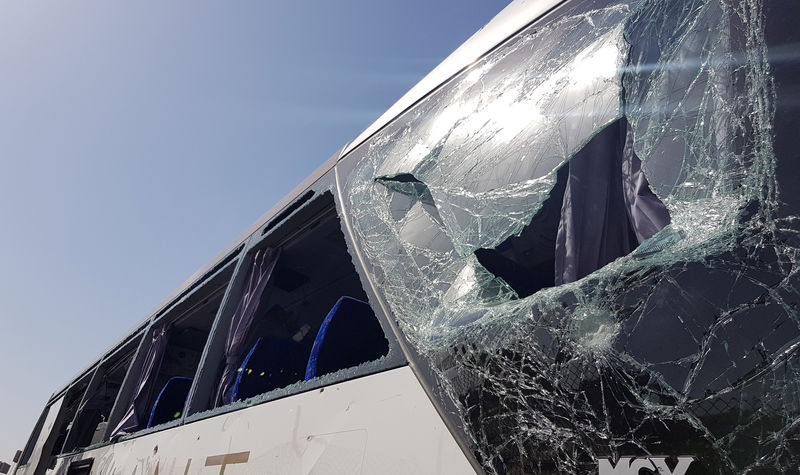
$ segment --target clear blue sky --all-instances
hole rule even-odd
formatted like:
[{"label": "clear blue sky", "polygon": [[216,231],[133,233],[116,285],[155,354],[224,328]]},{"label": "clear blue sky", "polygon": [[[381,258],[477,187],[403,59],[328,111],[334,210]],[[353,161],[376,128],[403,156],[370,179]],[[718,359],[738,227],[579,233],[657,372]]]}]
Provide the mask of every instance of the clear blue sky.
[{"label": "clear blue sky", "polygon": [[87,1],[83,2],[7,0],[0,5],[0,337],[0,460],[10,461],[15,449],[21,449],[47,398],[222,249],[339,148],[365,128],[408,89],[509,2],[497,0],[297,2],[237,1]]}]

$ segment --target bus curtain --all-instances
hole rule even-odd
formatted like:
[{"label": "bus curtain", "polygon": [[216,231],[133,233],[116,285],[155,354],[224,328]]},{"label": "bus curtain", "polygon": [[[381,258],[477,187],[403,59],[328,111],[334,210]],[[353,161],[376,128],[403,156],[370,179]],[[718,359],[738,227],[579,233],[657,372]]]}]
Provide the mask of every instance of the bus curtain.
[{"label": "bus curtain", "polygon": [[269,282],[280,254],[280,249],[265,248],[256,252],[241,299],[232,317],[230,329],[227,337],[225,349],[225,367],[218,387],[216,399],[218,405],[226,405],[232,403],[232,391],[236,378],[237,371],[248,348],[246,346],[264,290]]},{"label": "bus curtain", "polygon": [[575,281],[617,259],[630,253],[640,244],[671,222],[667,208],[651,190],[633,146],[633,138],[627,120],[623,117],[609,125],[587,143],[568,163],[569,171],[557,234],[555,257],[555,284],[559,285]]},{"label": "bus curtain", "polygon": [[110,434],[110,440],[114,441],[125,434],[132,433],[144,427],[149,417],[150,411],[150,402],[152,398],[156,376],[160,368],[169,338],[169,331],[171,327],[167,324],[163,324],[153,329],[151,341],[141,368],[135,389],[135,393],[125,414],[119,423]]}]

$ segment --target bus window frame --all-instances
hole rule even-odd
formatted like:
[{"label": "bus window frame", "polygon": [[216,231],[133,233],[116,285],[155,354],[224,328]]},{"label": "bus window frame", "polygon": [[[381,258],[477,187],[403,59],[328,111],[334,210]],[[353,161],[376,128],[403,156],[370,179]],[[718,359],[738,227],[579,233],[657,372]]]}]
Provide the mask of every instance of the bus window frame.
[{"label": "bus window frame", "polygon": [[[297,193],[295,200],[290,201],[270,219],[257,228],[245,241],[245,245],[208,340],[184,415],[181,420],[180,425],[209,418],[351,380],[391,370],[408,364],[408,360],[387,317],[378,301],[352,246],[348,230],[342,216],[343,212],[338,197],[333,168],[309,187]],[[238,303],[250,263],[256,251],[268,246],[279,246],[308,231],[310,226],[321,214],[335,213],[345,239],[346,251],[350,256],[361,286],[389,344],[389,353],[374,364],[349,369],[296,383],[288,388],[276,389],[249,399],[218,407],[211,407],[218,382],[217,369],[222,357],[231,317]],[[303,200],[301,204],[285,215],[280,214],[282,210],[290,209],[297,200]],[[310,199],[306,196],[310,192],[315,193]],[[327,196],[330,203],[324,202]]]},{"label": "bus window frame", "polygon": [[[122,344],[106,355],[97,365],[94,369],[86,390],[83,395],[79,404],[79,409],[92,396],[99,386],[103,378],[107,373],[111,369],[126,358],[130,358],[125,376],[126,378],[135,357],[145,331],[140,330]],[[81,414],[77,411],[71,423],[71,427],[67,434],[61,453],[56,455],[61,456],[81,452],[93,446],[79,447],[74,439],[77,435],[73,430],[78,419]],[[111,409],[112,412],[123,386],[121,385]],[[69,447],[74,441],[76,445],[71,449],[65,452],[64,447]],[[99,443],[93,445],[98,446],[105,442],[105,436],[104,440]]]},{"label": "bus window frame", "polygon": [[[55,453],[55,445],[58,433],[65,422],[67,408],[65,405],[70,396],[76,396],[74,391],[82,391],[79,395],[78,404],[82,401],[97,366],[85,371],[68,385],[49,399],[26,446],[17,470],[22,467],[30,468],[31,459],[38,445],[40,448],[32,473],[39,473],[41,468],[42,473],[47,467],[51,467],[60,454]],[[49,419],[54,406],[57,406],[56,413]],[[69,428],[65,436],[65,441],[69,433]],[[48,428],[48,420],[52,421]]]},{"label": "bus window frame", "polygon": [[[191,315],[190,311],[185,311],[177,315],[171,313],[189,299],[204,291],[209,290],[205,287],[215,278],[232,268],[232,273],[222,291],[223,299],[215,314],[214,323],[218,319],[225,302],[226,297],[239,265],[242,246],[238,246],[235,250],[222,259],[207,272],[155,314],[150,320],[129,367],[108,420],[108,424],[103,439],[103,445],[110,443],[110,438],[113,430],[121,420],[130,403],[133,396],[134,387],[141,369],[155,330],[164,323],[175,323]],[[125,440],[138,437],[154,431],[181,425],[186,411],[180,418],[151,428],[143,428],[133,433],[122,436],[119,440]],[[202,355],[195,374],[192,388],[196,384],[197,376],[202,371]],[[210,332],[204,347],[204,352],[211,337]],[[208,295],[217,293],[220,289],[212,289]],[[209,332],[214,330],[213,324]],[[193,394],[190,389],[189,398]],[[102,445],[96,444],[97,448]]]}]

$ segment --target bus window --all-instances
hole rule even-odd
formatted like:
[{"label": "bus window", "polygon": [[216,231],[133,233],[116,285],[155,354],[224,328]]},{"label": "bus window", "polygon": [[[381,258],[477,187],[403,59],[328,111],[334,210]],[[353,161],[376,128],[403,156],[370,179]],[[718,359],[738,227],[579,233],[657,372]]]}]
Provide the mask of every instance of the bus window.
[{"label": "bus window", "polygon": [[67,437],[71,429],[73,420],[89,383],[92,372],[82,375],[49,403],[41,417],[22,455],[19,467],[28,466],[23,472],[38,473],[43,473],[47,467],[51,468],[55,460],[55,456],[62,452]]},{"label": "bus window", "polygon": [[244,400],[303,381],[379,359],[389,353],[389,344],[378,321],[369,304],[347,248],[331,194],[326,192],[310,204],[316,211],[302,223],[290,220],[282,226],[296,226],[300,229],[270,247],[268,239],[247,255],[248,274],[232,322],[226,349],[226,364],[218,388],[218,406]]},{"label": "bus window", "polygon": [[115,401],[132,359],[138,340],[134,339],[126,344],[121,351],[122,355],[116,355],[102,364],[92,381],[86,395],[80,405],[62,451],[62,453],[70,452],[78,448],[82,448],[102,442],[107,429],[108,420]]},{"label": "bus window", "polygon": [[19,462],[19,467],[26,467],[25,472],[34,471],[39,464],[44,455],[46,457],[47,446],[52,432],[57,422],[57,418],[64,401],[64,397],[62,396],[46,406],[25,447]]},{"label": "bus window", "polygon": [[130,374],[132,391],[119,421],[111,421],[114,427],[108,435],[113,440],[136,431],[181,419],[204,347],[235,266],[229,264],[196,286],[155,319],[144,345],[140,348],[139,365],[135,373]]},{"label": "bus window", "polygon": [[85,392],[89,382],[85,376],[82,380],[68,390],[58,418],[57,429],[55,433],[55,441],[51,451],[53,456],[63,452],[64,446],[68,433],[72,427],[73,421]]}]

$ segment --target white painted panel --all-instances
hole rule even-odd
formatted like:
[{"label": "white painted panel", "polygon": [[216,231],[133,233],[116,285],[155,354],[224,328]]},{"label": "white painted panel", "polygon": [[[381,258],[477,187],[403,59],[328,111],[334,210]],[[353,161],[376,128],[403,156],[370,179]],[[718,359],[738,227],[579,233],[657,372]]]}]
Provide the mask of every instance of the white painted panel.
[{"label": "white painted panel", "polygon": [[[165,474],[217,475],[221,473],[224,461],[224,475],[265,474],[456,474],[475,473],[409,368],[404,367],[361,378],[222,415],[83,453],[79,458],[95,457],[92,475],[136,475]],[[67,463],[78,459],[59,460],[56,473],[66,473]]]}]

